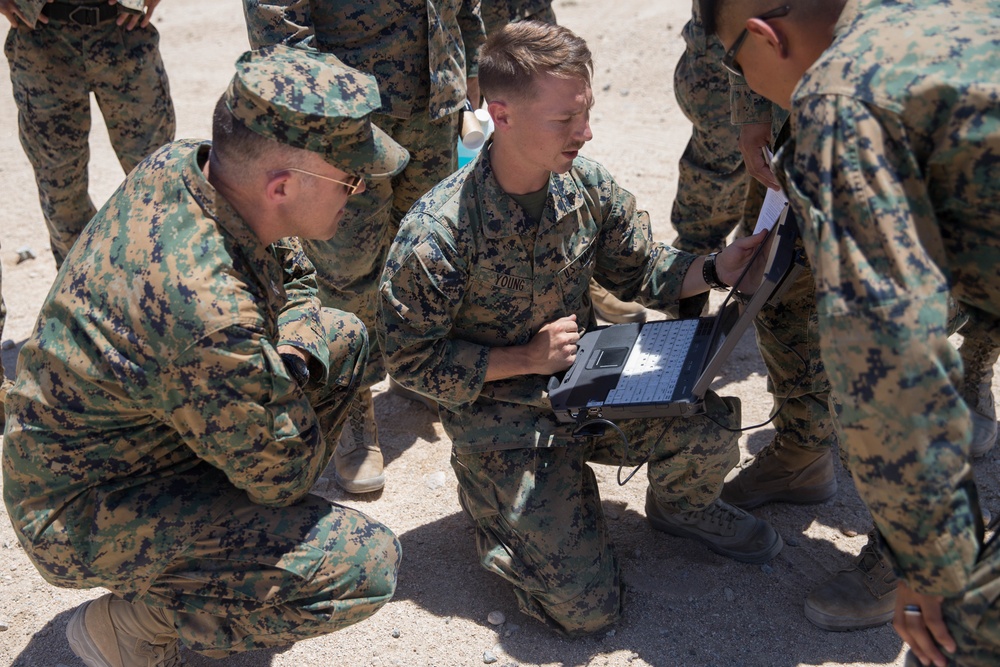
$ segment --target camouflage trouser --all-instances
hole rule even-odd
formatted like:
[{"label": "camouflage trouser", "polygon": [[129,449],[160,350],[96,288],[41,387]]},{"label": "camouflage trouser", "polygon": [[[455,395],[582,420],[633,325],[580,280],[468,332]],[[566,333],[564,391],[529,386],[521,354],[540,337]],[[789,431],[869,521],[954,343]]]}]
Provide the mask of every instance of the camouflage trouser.
[{"label": "camouflage trouser", "polygon": [[[2,360],[2,356],[0,356],[0,433],[5,425],[4,403],[7,393],[13,384],[6,376],[6,370]],[[3,332],[6,316],[6,308],[2,293],[2,262],[0,262],[0,341],[3,341]]]},{"label": "camouflage trouser", "polygon": [[361,513],[311,495],[291,507],[265,507],[246,500],[231,508],[174,559],[138,601],[173,611],[173,622],[185,647],[218,659],[237,651],[282,646],[303,639],[336,631],[369,617],[390,600],[394,592],[401,553],[400,545],[390,530]]},{"label": "camouflage trouser", "polygon": [[126,173],[150,153],[174,138],[175,118],[166,75],[158,48],[159,36],[153,25],[128,31],[111,20],[96,26],[82,26],[67,22],[51,21],[34,29],[10,29],[5,45],[14,97],[18,109],[19,139],[33,167],[43,214],[47,225],[52,249],[58,266],[96,210],[88,192],[89,135],[91,120],[89,93],[94,93],[106,123],[111,143]]},{"label": "camouflage trouser", "polygon": [[530,0],[526,2],[522,0],[492,0],[481,4],[481,13],[488,36],[492,34],[509,23],[524,20],[533,20],[553,24],[557,23],[554,11],[551,6],[551,0]]},{"label": "camouflage trouser", "polygon": [[[329,241],[302,240],[307,255],[315,267],[322,305],[356,314],[370,330],[374,331],[377,308],[378,283],[388,252],[402,218],[416,200],[457,169],[458,113],[433,122],[424,114],[402,120],[373,113],[373,122],[409,151],[411,158],[406,168],[392,179],[368,180],[366,191],[350,198],[337,234]],[[368,371],[362,383],[367,388],[384,378],[385,371],[376,337],[372,336]]]},{"label": "camouflage trouser", "polygon": [[[747,174],[738,145],[739,128],[731,123],[729,76],[720,63],[724,51],[717,37],[708,38],[696,17],[684,27],[686,48],[675,71],[675,93],[682,110],[693,123],[692,135],[680,161],[677,194],[671,213],[671,222],[679,235],[672,245],[686,251],[701,254],[722,249],[729,234],[738,227],[741,235],[751,233],[766,189]],[[773,422],[778,437],[809,450],[835,446],[836,440],[827,402],[829,383],[820,356],[812,274],[806,270],[776,306],[767,305],[755,323],[759,348],[768,372],[768,390],[775,396],[775,404],[789,396]],[[701,299],[687,299],[682,305],[682,316],[697,316],[707,302],[707,295]],[[793,348],[806,362],[806,369],[796,355],[784,347]]]},{"label": "camouflage trouser", "polygon": [[[627,450],[618,432],[610,431],[599,439],[588,439],[567,447],[519,449],[471,453],[452,453],[452,465],[459,481],[461,503],[476,523],[477,548],[482,566],[512,583],[522,611],[569,636],[598,632],[618,620],[624,602],[619,565],[609,538],[596,480],[589,463],[636,466],[646,460],[648,481],[658,503],[668,510],[684,511],[705,507],[719,496],[724,478],[738,460],[737,435],[722,429],[705,416],[667,421],[625,420],[618,424],[630,440]],[[737,399],[722,399],[710,392],[705,406],[714,420],[736,429],[741,421]],[[657,444],[665,425],[670,429]]]}]

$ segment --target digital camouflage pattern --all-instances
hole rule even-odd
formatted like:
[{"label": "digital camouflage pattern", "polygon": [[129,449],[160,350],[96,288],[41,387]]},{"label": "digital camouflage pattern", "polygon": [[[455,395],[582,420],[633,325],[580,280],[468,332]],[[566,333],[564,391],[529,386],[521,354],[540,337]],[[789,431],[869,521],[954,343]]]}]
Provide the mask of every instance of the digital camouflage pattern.
[{"label": "digital camouflage pattern", "polygon": [[[368,615],[391,596],[398,548],[388,531],[355,512],[329,507],[317,517],[315,500],[299,505],[328,463],[368,353],[365,328],[353,315],[318,307],[313,271],[294,239],[266,247],[203,175],[210,144],[185,141],[167,145],[145,160],[114,194],[71,251],[43,305],[36,327],[21,352],[3,447],[4,502],[22,545],[47,582],[71,588],[107,587],[127,599],[226,616],[222,626],[291,628],[310,617],[313,629]],[[316,598],[292,599],[305,574],[330,575],[324,544],[337,545],[338,576],[359,579],[372,572],[372,597],[321,606]],[[312,354],[311,381],[305,389],[296,384],[276,351],[280,344],[298,345]],[[244,648],[284,643],[283,637],[233,636],[233,644]],[[254,560],[219,566],[219,553],[235,558],[241,548],[256,554]],[[314,596],[324,586],[350,591],[354,582],[312,582]],[[208,562],[213,552],[211,574],[190,569]],[[189,632],[208,631],[197,621]],[[272,522],[277,530],[261,529],[262,522]]]},{"label": "digital camouflage pattern", "polygon": [[487,35],[491,35],[509,23],[524,20],[534,20],[546,23],[556,24],[555,14],[551,6],[553,0],[482,0],[480,8]]},{"label": "digital camouflage pattern", "polygon": [[994,545],[981,552],[980,515],[968,457],[971,429],[969,408],[960,396],[963,369],[957,352],[949,342],[949,296],[985,323],[995,346],[1000,343],[1000,118],[1000,14],[997,3],[966,0],[896,3],[848,0],[831,45],[804,76],[792,96],[793,141],[779,155],[815,274],[823,357],[831,382],[840,434],[858,490],[871,511],[889,554],[911,587],[920,593],[943,595],[952,633],[965,637],[961,652],[999,651],[1000,555]]},{"label": "digital camouflage pattern", "polygon": [[[686,46],[674,74],[674,91],[680,107],[692,124],[692,135],[680,160],[677,194],[671,213],[671,222],[678,234],[672,245],[688,252],[702,254],[722,249],[729,234],[738,228],[740,236],[751,234],[766,189],[746,172],[738,144],[740,129],[736,123],[771,122],[776,132],[788,114],[750,91],[742,79],[732,79],[721,63],[724,49],[718,37],[705,35],[698,2],[693,3],[692,18],[682,30]],[[813,281],[807,270],[798,277],[779,303],[766,305],[755,323],[758,345],[767,370],[768,391],[773,393],[775,408],[787,398],[773,420],[777,439],[811,451],[825,449],[836,445],[827,399],[829,387],[819,350]],[[707,295],[685,300],[681,308],[683,316],[698,317],[707,301]]]},{"label": "digital camouflage pattern", "polygon": [[433,121],[462,110],[466,94],[466,78],[478,74],[478,54],[485,37],[477,0],[402,0],[398,2],[336,2],[324,0],[276,0],[269,2],[242,0],[252,48],[278,43],[294,46],[310,46],[333,53],[350,66],[376,77],[382,97],[382,114],[402,119],[425,112]]},{"label": "digital camouflage pattern", "polygon": [[636,209],[634,197],[618,185],[602,167],[586,159],[576,161],[569,174],[551,176],[545,216],[540,224],[531,220],[520,205],[499,187],[488,159],[479,158],[438,185],[413,206],[394,242],[382,277],[379,334],[391,376],[402,384],[439,402],[444,427],[458,451],[548,446],[566,438],[565,427],[557,425],[546,392],[548,377],[531,375],[484,383],[490,347],[526,344],[544,323],[575,313],[582,328],[596,325],[587,283],[592,276],[618,297],[637,300],[675,315],[684,275],[696,257],[652,241],[647,212]]},{"label": "digital camouflage pattern", "polygon": [[[6,395],[13,383],[7,377],[6,370],[3,363],[2,358],[0,358],[0,428],[2,428],[4,423],[4,406]],[[1,341],[6,317],[6,308],[2,293],[2,289],[0,289],[0,339]],[[2,266],[0,266],[0,283],[2,283]]]},{"label": "digital camouflage pattern", "polygon": [[620,566],[607,530],[596,479],[590,464],[647,466],[647,479],[659,505],[667,511],[688,511],[707,507],[718,497],[725,476],[739,460],[738,435],[719,428],[711,419],[732,429],[740,428],[739,401],[707,394],[706,411],[711,416],[668,420],[623,420],[617,423],[628,439],[628,446],[614,430],[599,438],[581,438],[565,446],[461,453],[453,450],[452,465],[460,485],[461,504],[476,524],[476,545],[482,567],[512,583],[521,611],[570,636],[594,633],[618,621],[624,601]]},{"label": "digital camouflage pattern", "polygon": [[[421,198],[406,217],[391,249],[380,288],[382,297],[378,331],[391,377],[404,386],[434,399],[453,449],[453,463],[467,510],[477,522],[477,541],[483,566],[514,583],[522,610],[570,634],[591,633],[617,620],[621,604],[620,576],[603,521],[598,490],[587,462],[619,463],[625,448],[616,432],[594,441],[573,438],[570,427],[556,423],[546,391],[548,376],[533,374],[485,383],[490,348],[526,344],[545,323],[575,313],[582,327],[595,326],[589,284],[593,277],[620,298],[639,301],[675,314],[683,278],[695,257],[652,241],[648,216],[599,164],[579,157],[569,173],[550,175],[548,202],[541,222],[530,220],[523,208],[500,188],[486,152]],[[704,508],[718,497],[724,477],[738,459],[737,436],[703,417],[663,422],[663,429],[641,422],[622,422],[630,441],[628,456],[637,464],[647,453],[651,455],[648,474],[658,502],[679,511]],[[713,418],[734,428],[740,423],[738,407],[711,395],[708,406]],[[667,432],[654,451],[650,451],[662,429]]]},{"label": "digital camouflage pattern", "polygon": [[293,48],[279,44],[244,53],[236,62],[236,72],[225,95],[226,105],[233,117],[249,130],[288,146],[318,154],[331,164],[348,173],[386,176],[398,173],[406,164],[408,157],[405,151],[370,122],[370,114],[380,106],[378,87],[373,77],[346,66],[332,54]]},{"label": "digital camouflage pattern", "polygon": [[[347,64],[376,76],[383,105],[371,120],[409,151],[412,159],[406,168],[392,179],[368,181],[366,192],[350,198],[340,225],[340,233],[329,241],[304,241],[304,247],[317,272],[322,304],[354,313],[370,328],[374,328],[377,309],[377,285],[389,247],[404,215],[418,198],[457,168],[458,123],[467,93],[466,79],[478,74],[478,52],[486,38],[476,0],[408,0],[396,3],[380,2],[375,12],[371,3],[294,0],[243,0],[250,42],[255,47],[276,43],[318,48],[335,54]],[[386,376],[375,339],[363,387],[369,387]]]},{"label": "digital camouflage pattern", "polygon": [[[18,115],[19,139],[34,170],[41,206],[58,266],[82,230],[97,211],[88,193],[89,135],[91,120],[89,93],[95,93],[115,152],[126,174],[153,151],[173,139],[176,121],[166,74],[159,50],[159,34],[152,25],[130,31],[116,25],[114,18],[92,27],[65,21],[36,22],[45,0],[15,0],[15,4],[34,25],[33,30],[22,25],[8,32],[5,48]],[[69,0],[69,4],[94,4],[78,0]]]}]

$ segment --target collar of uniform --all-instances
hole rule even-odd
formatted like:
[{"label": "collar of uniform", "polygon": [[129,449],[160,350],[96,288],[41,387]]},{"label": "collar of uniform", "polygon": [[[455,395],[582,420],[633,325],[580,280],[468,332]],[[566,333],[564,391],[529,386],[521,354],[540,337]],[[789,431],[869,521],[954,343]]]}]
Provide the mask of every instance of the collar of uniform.
[{"label": "collar of uniform", "polygon": [[283,283],[283,273],[270,247],[263,244],[252,230],[225,198],[220,195],[208,181],[202,170],[202,165],[207,161],[211,143],[192,143],[192,148],[182,172],[182,177],[187,188],[206,216],[217,222],[222,229],[236,241],[237,248],[253,271],[262,290],[276,313],[286,299]]},{"label": "collar of uniform", "polygon": [[860,2],[859,0],[847,0],[842,10],[834,29],[834,35],[836,36],[845,32],[858,15]]},{"label": "collar of uniform", "polygon": [[539,224],[535,224],[516,201],[501,188],[494,174],[489,157],[490,142],[480,152],[475,169],[475,176],[479,191],[483,194],[480,198],[482,222],[482,227],[487,238],[499,238],[513,236],[528,236],[532,238],[541,230],[550,227],[583,204],[584,199],[581,195],[579,187],[572,175],[572,170],[566,174],[550,174],[548,200],[544,213],[544,218]]}]

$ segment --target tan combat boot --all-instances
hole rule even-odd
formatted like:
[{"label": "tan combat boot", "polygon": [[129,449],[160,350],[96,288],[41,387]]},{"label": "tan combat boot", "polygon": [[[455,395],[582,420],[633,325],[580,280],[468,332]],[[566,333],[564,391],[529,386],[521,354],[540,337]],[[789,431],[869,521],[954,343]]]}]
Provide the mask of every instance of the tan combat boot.
[{"label": "tan combat boot", "polygon": [[360,391],[348,411],[348,418],[345,424],[337,447],[334,453],[335,477],[337,482],[346,492],[356,494],[378,491],[384,487],[383,460],[378,441],[371,390],[365,389]]},{"label": "tan combat boot", "polygon": [[676,536],[695,539],[703,543],[714,552],[741,562],[756,564],[767,562],[783,548],[783,542],[780,536],[768,523],[718,499],[706,508],[689,512],[669,513],[662,509],[654,497],[651,489],[647,488],[645,508],[647,519],[654,529]]},{"label": "tan combat boot", "polygon": [[812,591],[805,600],[804,609],[806,618],[819,628],[830,631],[848,631],[868,628],[889,623],[893,619],[898,580],[892,568],[877,549],[874,534],[870,533],[868,542],[850,567],[841,571]]},{"label": "tan combat boot", "polygon": [[831,498],[837,493],[837,487],[833,451],[827,447],[819,451],[806,449],[791,443],[777,434],[770,444],[756,455],[751,463],[742,468],[735,477],[725,483],[721,496],[725,501],[744,509],[750,509],[768,502],[784,502],[802,504],[821,503]]},{"label": "tan combat boot", "polygon": [[591,280],[589,287],[594,310],[597,317],[607,322],[615,323],[646,322],[647,314],[645,307],[637,303],[629,303],[621,301],[596,282]]},{"label": "tan combat boot", "polygon": [[994,365],[997,361],[1000,348],[993,347],[990,342],[968,337],[963,341],[959,351],[962,358],[964,370],[964,380],[962,396],[971,410],[973,431],[969,454],[974,458],[984,456],[992,449],[997,439],[997,427],[995,403],[992,391],[992,382],[994,374]]},{"label": "tan combat boot", "polygon": [[169,619],[170,612],[140,603],[130,603],[110,593],[79,606],[68,623],[66,632],[71,650],[89,667],[174,667],[182,664],[177,633]]}]

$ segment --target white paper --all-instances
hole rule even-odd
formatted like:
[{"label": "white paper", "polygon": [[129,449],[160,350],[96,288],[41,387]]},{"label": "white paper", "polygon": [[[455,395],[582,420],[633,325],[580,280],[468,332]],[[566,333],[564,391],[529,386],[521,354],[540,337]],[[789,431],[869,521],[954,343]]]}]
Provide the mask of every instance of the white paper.
[{"label": "white paper", "polygon": [[[772,229],[788,206],[788,199],[783,191],[767,188],[767,192],[756,222],[754,230],[754,234],[764,230],[768,230]],[[770,165],[773,156],[766,146],[762,148],[765,158]]]}]

